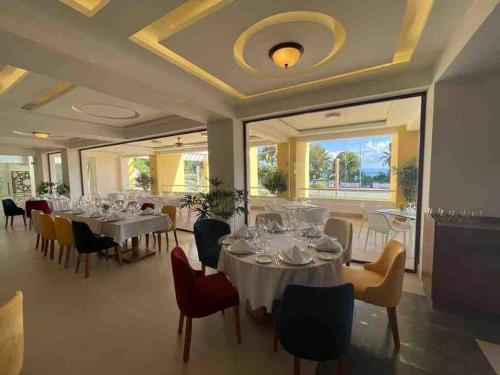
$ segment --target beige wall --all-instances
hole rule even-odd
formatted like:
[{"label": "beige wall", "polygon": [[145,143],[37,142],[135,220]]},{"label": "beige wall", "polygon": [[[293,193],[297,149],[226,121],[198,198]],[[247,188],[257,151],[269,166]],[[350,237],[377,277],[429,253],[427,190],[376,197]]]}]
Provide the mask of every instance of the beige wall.
[{"label": "beige wall", "polygon": [[[406,126],[401,126],[396,128],[396,132],[392,138],[392,144],[391,167],[401,167],[404,162],[414,157],[418,160],[419,144],[419,131],[407,131]],[[396,205],[407,204],[404,198],[401,187],[397,185],[397,177],[391,172],[391,190],[395,190]]]},{"label": "beige wall", "polygon": [[500,174],[498,170],[500,163],[500,149],[498,145],[500,130],[498,123],[500,112],[498,93],[500,86],[500,70],[493,71],[436,83],[434,94],[434,111],[432,123],[432,153],[430,165],[429,205],[433,208],[474,209],[481,210],[487,215],[500,216],[500,201],[497,197],[500,184]]},{"label": "beige wall", "polygon": [[95,162],[95,174],[97,192],[101,194],[107,195],[108,193],[117,192],[122,189],[121,182],[122,182],[120,158],[118,154],[107,152],[83,151],[82,156],[84,163],[84,168],[86,168],[86,160],[89,158],[94,158]]},{"label": "beige wall", "polygon": [[153,157],[150,157],[150,160],[156,159],[156,162],[151,164],[151,173],[157,186],[157,191],[153,190],[154,193],[171,192],[181,192],[185,190],[184,186],[185,182],[184,169],[184,159],[182,154],[158,154]]}]

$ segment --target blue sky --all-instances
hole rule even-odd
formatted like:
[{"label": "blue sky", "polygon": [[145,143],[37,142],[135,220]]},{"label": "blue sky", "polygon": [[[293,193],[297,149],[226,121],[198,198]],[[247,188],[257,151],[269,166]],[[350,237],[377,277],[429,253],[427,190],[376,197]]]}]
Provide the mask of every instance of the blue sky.
[{"label": "blue sky", "polygon": [[362,168],[388,168],[383,165],[381,160],[384,150],[386,150],[391,142],[392,136],[370,136],[372,137],[354,138],[342,139],[327,141],[319,141],[309,142],[312,144],[319,144],[327,150],[333,158],[342,151],[351,151],[359,153],[361,148],[362,162]]}]

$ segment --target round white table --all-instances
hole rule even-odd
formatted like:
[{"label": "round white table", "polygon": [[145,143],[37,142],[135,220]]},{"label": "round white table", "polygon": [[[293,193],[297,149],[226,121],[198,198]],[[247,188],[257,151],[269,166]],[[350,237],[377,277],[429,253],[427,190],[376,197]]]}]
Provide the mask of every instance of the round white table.
[{"label": "round white table", "polygon": [[313,256],[313,262],[303,266],[289,265],[278,259],[279,252],[296,245],[300,248],[307,248],[307,242],[291,233],[287,232],[282,234],[271,234],[267,233],[259,236],[257,240],[263,252],[272,256],[276,260],[268,264],[257,263],[256,258],[257,254],[236,255],[229,252],[228,246],[223,245],[220,255],[217,270],[225,273],[238,291],[242,301],[248,300],[251,309],[257,309],[264,306],[268,313],[272,311],[273,300],[281,298],[287,285],[294,283],[313,286],[333,286],[341,284],[341,272],[343,251],[336,252],[334,258],[329,261],[319,259],[317,250],[311,249],[306,250]]}]

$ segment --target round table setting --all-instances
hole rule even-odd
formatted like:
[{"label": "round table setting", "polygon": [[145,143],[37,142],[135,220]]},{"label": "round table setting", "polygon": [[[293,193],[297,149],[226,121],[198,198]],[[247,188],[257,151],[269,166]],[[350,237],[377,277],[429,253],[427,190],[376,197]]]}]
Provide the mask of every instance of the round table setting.
[{"label": "round table setting", "polygon": [[[276,233],[248,228],[243,236],[236,234],[222,237],[222,247],[217,268],[219,272],[224,272],[238,291],[242,301],[248,301],[249,309],[254,310],[264,307],[267,313],[272,313],[273,300],[280,299],[287,285],[292,284],[299,284],[313,286],[333,286],[341,284],[341,274],[343,255],[342,247],[335,238],[319,235],[314,238],[309,238],[299,231],[290,231],[286,229]],[[321,247],[326,242],[329,246]],[[320,252],[316,247],[321,248]]]}]

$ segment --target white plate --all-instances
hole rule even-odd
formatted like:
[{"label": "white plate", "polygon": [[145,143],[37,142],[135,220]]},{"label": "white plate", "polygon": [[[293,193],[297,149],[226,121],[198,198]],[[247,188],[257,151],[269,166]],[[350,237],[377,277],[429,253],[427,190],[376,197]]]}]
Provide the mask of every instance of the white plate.
[{"label": "white plate", "polygon": [[261,255],[257,255],[255,259],[257,263],[263,264],[267,264],[272,263],[274,259],[272,256],[263,254]]},{"label": "white plate", "polygon": [[279,254],[279,259],[283,262],[290,265],[297,266],[307,265],[313,261],[313,257],[311,255],[307,254],[305,254],[305,259],[303,263],[296,263],[289,261],[287,257],[282,254]]},{"label": "white plate", "polygon": [[319,252],[317,255],[318,258],[322,260],[329,261],[330,261],[336,258],[336,255],[330,252]]}]

